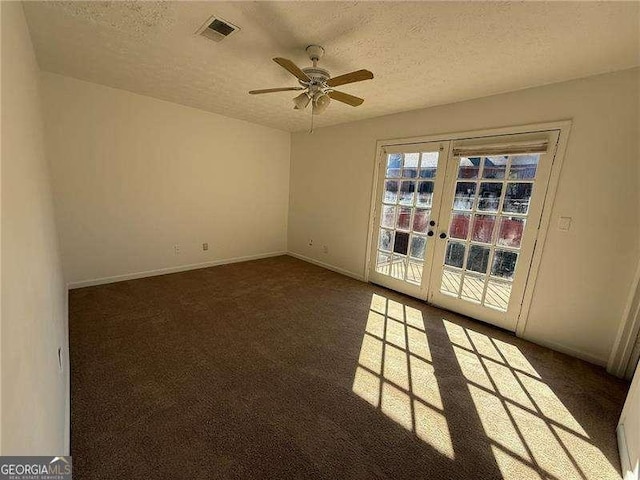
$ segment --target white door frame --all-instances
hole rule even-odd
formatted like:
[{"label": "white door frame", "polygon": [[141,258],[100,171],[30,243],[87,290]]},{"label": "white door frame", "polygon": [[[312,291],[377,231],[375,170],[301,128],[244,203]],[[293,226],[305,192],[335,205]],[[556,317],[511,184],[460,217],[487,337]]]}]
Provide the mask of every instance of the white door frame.
[{"label": "white door frame", "polygon": [[610,356],[607,363],[607,371],[612,374],[621,378],[630,379],[633,375],[638,359],[638,346],[640,343],[640,262],[639,262],[622,318]]},{"label": "white door frame", "polygon": [[537,240],[535,244],[528,276],[526,282],[515,332],[517,336],[524,336],[542,255],[551,220],[551,216],[572,123],[571,119],[561,121],[470,131],[449,133],[398,139],[377,140],[376,146],[370,203],[369,226],[367,234],[366,251],[364,270],[364,281],[369,282],[369,267],[372,260],[371,255],[375,227],[376,189],[381,172],[380,161],[384,147],[399,145],[443,141],[458,140],[514,134],[530,133],[553,130],[559,130],[559,136],[555,156],[552,161],[551,171],[545,194]]}]

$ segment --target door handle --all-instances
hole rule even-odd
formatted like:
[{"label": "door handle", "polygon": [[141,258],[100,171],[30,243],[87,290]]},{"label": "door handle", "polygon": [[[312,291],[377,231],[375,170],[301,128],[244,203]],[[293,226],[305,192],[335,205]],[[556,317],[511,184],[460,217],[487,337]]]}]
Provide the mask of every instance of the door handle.
[{"label": "door handle", "polygon": [[440,233],[439,237],[442,239],[443,239],[447,238],[447,234],[445,232],[441,232],[443,233]]}]

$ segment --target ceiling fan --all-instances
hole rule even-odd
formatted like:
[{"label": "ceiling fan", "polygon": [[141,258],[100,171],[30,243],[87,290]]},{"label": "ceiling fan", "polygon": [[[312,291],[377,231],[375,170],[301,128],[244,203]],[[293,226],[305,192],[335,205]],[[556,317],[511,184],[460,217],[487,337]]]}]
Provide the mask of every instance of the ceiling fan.
[{"label": "ceiling fan", "polygon": [[297,78],[301,86],[255,90],[250,91],[249,94],[260,94],[287,91],[304,91],[293,99],[294,109],[305,109],[311,102],[313,115],[320,114],[326,110],[332,99],[356,107],[363,103],[364,99],[340,91],[334,90],[334,87],[373,78],[373,73],[364,69],[355,71],[332,78],[328,71],[317,66],[318,62],[325,52],[323,47],[316,45],[310,45],[306,49],[313,66],[300,69],[295,63],[288,59],[277,57],[273,60]]}]

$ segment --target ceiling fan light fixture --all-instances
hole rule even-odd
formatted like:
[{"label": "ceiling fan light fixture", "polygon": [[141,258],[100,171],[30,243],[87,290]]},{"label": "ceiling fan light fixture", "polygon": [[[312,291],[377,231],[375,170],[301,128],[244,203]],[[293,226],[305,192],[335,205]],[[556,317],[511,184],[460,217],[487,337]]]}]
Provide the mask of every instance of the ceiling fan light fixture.
[{"label": "ceiling fan light fixture", "polygon": [[332,77],[329,71],[318,66],[319,61],[325,53],[324,48],[318,45],[309,45],[306,50],[313,67],[299,68],[293,61],[280,57],[276,57],[272,60],[297,79],[299,86],[261,89],[248,91],[252,95],[298,90],[304,91],[293,99],[294,109],[303,111],[311,102],[311,133],[313,130],[314,115],[322,114],[329,106],[332,99],[350,106],[355,107],[362,105],[364,99],[334,89],[334,87],[372,79],[374,74],[368,70],[363,69]]},{"label": "ceiling fan light fixture", "polygon": [[294,109],[301,109],[299,110],[305,109],[308,105],[311,99],[308,94],[304,92],[293,99],[294,107]]},{"label": "ceiling fan light fixture", "polygon": [[331,102],[330,97],[324,93],[319,93],[314,99],[314,104],[313,113],[317,115],[323,113],[328,107]]}]

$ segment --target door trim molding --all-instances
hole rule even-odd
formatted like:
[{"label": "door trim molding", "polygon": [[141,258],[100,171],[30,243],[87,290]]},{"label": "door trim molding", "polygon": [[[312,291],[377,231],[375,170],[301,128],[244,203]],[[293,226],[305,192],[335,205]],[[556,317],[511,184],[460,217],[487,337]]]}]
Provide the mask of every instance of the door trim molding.
[{"label": "door trim molding", "polygon": [[506,126],[487,129],[483,129],[444,133],[414,137],[410,137],[378,140],[376,144],[376,158],[381,147],[399,145],[436,142],[441,141],[460,140],[516,134],[531,133],[553,130],[564,130],[571,126],[573,120],[568,119],[556,121],[512,126]]},{"label": "door trim molding", "polygon": [[373,174],[371,181],[371,187],[369,218],[369,227],[367,232],[366,251],[364,269],[364,281],[368,282],[370,269],[375,210],[376,206],[376,189],[379,179],[384,147],[410,144],[457,140],[504,135],[512,135],[555,130],[559,132],[558,139],[545,194],[537,238],[523,294],[523,300],[518,317],[515,332],[517,336],[526,338],[526,327],[533,297],[538,273],[551,221],[551,217],[571,128],[572,120],[568,119],[558,121],[457,132],[444,133],[424,136],[395,139],[383,139],[376,142]]},{"label": "door trim molding", "polygon": [[522,303],[515,332],[517,336],[526,338],[526,329],[527,325],[542,257],[546,243],[547,235],[550,228],[552,212],[555,204],[555,199],[558,187],[572,123],[571,121],[560,122],[558,127],[559,135],[555,153],[552,163],[550,175],[546,190],[536,244],[534,249],[528,276],[525,286]]},{"label": "door trim molding", "polygon": [[633,369],[629,368],[634,360],[634,353],[640,332],[640,262],[637,268],[624,311],[618,330],[607,364],[607,371],[617,377],[630,379],[633,374]]},{"label": "door trim molding", "polygon": [[627,444],[626,439],[626,434],[624,424],[619,424],[616,429],[616,434],[618,446],[619,456],[621,464],[621,468],[623,476],[626,472],[631,471],[631,464],[630,455]]}]

